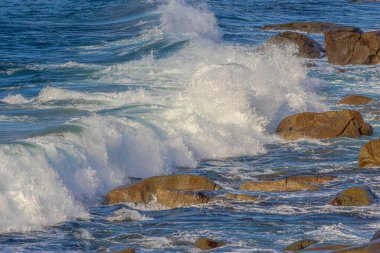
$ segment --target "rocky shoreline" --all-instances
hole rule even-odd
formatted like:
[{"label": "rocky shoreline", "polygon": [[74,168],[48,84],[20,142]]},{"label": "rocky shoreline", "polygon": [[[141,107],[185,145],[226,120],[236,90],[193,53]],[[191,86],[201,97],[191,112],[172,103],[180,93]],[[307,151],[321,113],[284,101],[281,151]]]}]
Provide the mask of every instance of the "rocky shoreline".
[{"label": "rocky shoreline", "polygon": [[[107,194],[105,204],[109,205],[128,202],[145,205],[153,202],[168,209],[197,205],[202,206],[214,201],[230,202],[237,201],[260,203],[262,193],[270,192],[318,191],[323,188],[325,183],[338,179],[335,175],[319,174],[312,174],[291,176],[283,175],[273,175],[260,180],[243,182],[238,189],[226,190],[206,177],[186,174],[173,175],[152,177],[127,186],[116,188]],[[329,62],[337,65],[358,64],[376,64],[380,62],[380,32],[365,33],[358,28],[322,22],[301,22],[263,26],[262,30],[282,30],[299,31],[309,33],[324,33],[326,50],[317,42],[303,34],[287,31],[274,36],[264,44],[264,47],[281,46],[293,43],[298,49],[297,56],[311,58],[323,57],[325,50]],[[306,112],[286,117],[279,124],[275,133],[287,141],[306,139],[358,138],[364,135],[371,136],[373,132],[372,126],[365,121],[359,111],[346,109],[338,111],[329,111],[318,113]],[[295,242],[282,250],[289,252],[317,252],[321,251],[330,253],[357,252],[380,253],[380,231],[378,231],[369,242],[357,245],[320,242],[311,238]],[[366,206],[373,205],[378,198],[367,185],[346,188],[334,196],[330,196],[328,205],[345,207],[352,206]],[[358,169],[380,168],[380,140],[370,140],[370,141],[363,145],[358,156]],[[359,95],[348,95],[336,104],[356,106],[374,103],[373,99]],[[194,242],[194,246],[202,250],[208,250],[225,246],[225,242],[215,241],[209,238],[201,237]],[[133,248],[118,252],[136,252]]]}]

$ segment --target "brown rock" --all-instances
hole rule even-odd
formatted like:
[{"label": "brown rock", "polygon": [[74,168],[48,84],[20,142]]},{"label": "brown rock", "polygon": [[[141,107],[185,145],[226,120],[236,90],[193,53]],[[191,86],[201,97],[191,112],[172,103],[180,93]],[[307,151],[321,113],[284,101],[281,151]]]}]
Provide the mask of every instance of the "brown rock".
[{"label": "brown rock", "polygon": [[300,182],[284,179],[281,180],[271,181],[253,182],[255,181],[246,182],[240,185],[240,190],[258,191],[273,192],[294,191],[320,190],[319,186],[310,185]]},{"label": "brown rock", "polygon": [[235,199],[245,201],[256,201],[261,197],[257,196],[253,196],[245,194],[237,194],[227,193],[225,196],[230,199]]},{"label": "brown rock", "polygon": [[182,190],[168,189],[158,188],[156,194],[157,192],[157,202],[167,207],[173,208],[177,208],[180,207],[200,204],[204,204],[208,203],[211,199],[211,196],[207,195],[207,193],[202,191],[186,191]]},{"label": "brown rock", "polygon": [[266,47],[269,46],[273,45],[277,45],[281,47],[286,45],[289,44],[295,44],[298,50],[298,55],[303,57],[312,58],[319,58],[325,50],[323,48],[319,43],[305,35],[299,33],[293,32],[285,32],[274,36],[267,41],[264,46]]},{"label": "brown rock", "polygon": [[365,33],[359,29],[354,27],[345,27],[341,28],[331,29],[325,32],[325,41],[328,60],[331,63],[340,65],[357,64],[376,64],[380,62],[380,31],[369,32]]},{"label": "brown rock", "polygon": [[300,182],[310,184],[322,184],[326,182],[332,181],[337,178],[336,177],[336,176],[315,175],[301,175],[297,176],[293,176],[287,177],[287,180],[290,181]]},{"label": "brown rock", "polygon": [[157,189],[163,189],[186,190],[190,191],[195,190],[217,190],[222,188],[205,177],[201,176],[189,175],[171,175],[169,176],[158,176],[149,178],[142,181],[129,186],[120,187],[113,190],[107,194],[106,199],[106,204],[113,204],[126,202],[145,203],[152,201],[157,193]]},{"label": "brown rock", "polygon": [[195,247],[196,247],[202,250],[202,251],[209,250],[220,247],[225,245],[227,243],[215,241],[204,237],[200,237],[202,238],[198,238],[195,242]]},{"label": "brown rock", "polygon": [[341,244],[323,243],[317,243],[319,244],[315,244],[308,247],[301,251],[304,252],[310,252],[317,251],[330,252],[334,250],[337,250],[347,248],[353,246],[351,245],[345,244]]},{"label": "brown rock", "polygon": [[372,241],[371,241],[367,243],[356,246],[354,246],[342,249],[343,250],[338,250],[331,252],[334,253],[376,253],[380,252],[380,239]]},{"label": "brown rock", "polygon": [[126,249],[125,249],[115,252],[116,253],[135,253],[136,252],[134,248],[128,248]]},{"label": "brown rock", "polygon": [[303,138],[319,139],[323,139],[343,137],[347,137],[354,138],[359,137],[362,135],[372,135],[372,127],[364,121],[361,115],[358,111],[350,110],[342,110],[340,111],[329,111],[320,113],[308,112],[298,114],[289,116],[282,120],[276,130],[276,133],[286,140],[295,140]]},{"label": "brown rock", "polygon": [[299,251],[308,247],[311,245],[318,243],[318,241],[311,239],[304,239],[293,243],[285,248],[283,249],[286,251],[291,251],[291,252],[295,251]]},{"label": "brown rock", "polygon": [[363,187],[352,187],[345,190],[341,192],[333,199],[329,202],[331,204],[337,206],[365,206],[373,204],[375,196],[373,192],[367,187],[365,186],[361,186]]},{"label": "brown rock", "polygon": [[323,33],[328,30],[333,28],[342,27],[341,25],[333,24],[334,23],[320,22],[294,22],[290,23],[282,24],[267,25],[262,27],[261,30],[293,30],[305,32],[310,33]]},{"label": "brown rock", "polygon": [[338,104],[342,104],[357,105],[361,105],[370,103],[373,100],[369,98],[364,96],[356,95],[349,95],[347,96],[340,101],[336,103]]},{"label": "brown rock", "polygon": [[363,145],[360,151],[358,161],[359,167],[367,168],[372,167],[380,167],[380,141],[379,139],[377,140],[372,140]]}]

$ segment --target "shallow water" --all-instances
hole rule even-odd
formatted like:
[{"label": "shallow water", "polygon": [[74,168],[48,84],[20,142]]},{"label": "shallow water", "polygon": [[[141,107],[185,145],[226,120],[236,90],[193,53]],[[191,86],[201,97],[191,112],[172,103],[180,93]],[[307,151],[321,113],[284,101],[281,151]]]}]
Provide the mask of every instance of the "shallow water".
[{"label": "shallow water", "polygon": [[[317,67],[306,69],[303,60],[292,56],[293,48],[258,53],[254,49],[276,32],[258,30],[262,25],[295,21],[324,21],[357,26],[366,31],[380,29],[378,18],[379,2],[351,1],[212,1],[83,1],[18,1],[4,0],[0,13],[0,252],[54,251],[114,251],[132,246],[142,252],[198,252],[193,246],[194,240],[201,235],[229,242],[214,252],[280,252],[284,246],[305,236],[331,242],[359,243],[367,241],[380,226],[378,200],[373,206],[348,208],[336,207],[325,204],[339,191],[353,185],[367,185],[380,196],[379,173],[375,170],[361,170],[357,168],[357,154],[364,143],[379,136],[379,126],[376,103],[358,108],[374,127],[374,136],[340,140],[284,142],[273,135],[274,128],[284,116],[297,112],[349,108],[335,103],[347,94],[358,93],[379,100],[380,66],[346,66],[341,74],[323,58],[316,61]],[[338,179],[325,185],[321,191],[292,193],[260,193],[263,199],[258,203],[216,201],[208,205],[168,210],[156,206],[102,205],[105,194],[111,189],[139,178],[172,173],[188,173],[207,176],[223,186],[227,192],[236,192],[240,183],[277,172],[288,175],[318,173],[336,175]],[[311,35],[318,41],[323,42],[322,35]]]}]

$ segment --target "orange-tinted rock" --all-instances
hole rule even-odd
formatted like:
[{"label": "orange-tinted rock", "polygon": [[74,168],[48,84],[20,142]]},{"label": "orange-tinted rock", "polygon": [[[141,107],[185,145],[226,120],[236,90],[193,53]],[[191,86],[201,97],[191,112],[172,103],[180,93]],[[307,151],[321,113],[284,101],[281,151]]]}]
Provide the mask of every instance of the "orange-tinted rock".
[{"label": "orange-tinted rock", "polygon": [[344,137],[356,138],[362,135],[372,135],[372,127],[364,121],[361,115],[358,111],[350,110],[342,110],[340,111],[329,111],[320,113],[306,112],[289,116],[282,120],[276,130],[276,133],[286,140],[295,140],[303,138],[318,139],[324,139]]},{"label": "orange-tinted rock", "polygon": [[124,249],[116,252],[114,253],[135,253],[136,252],[135,249],[131,248],[126,248],[128,249]]},{"label": "orange-tinted rock", "polygon": [[293,243],[285,248],[283,249],[286,251],[294,252],[295,251],[299,251],[308,247],[311,245],[318,243],[318,241],[311,239],[304,239]]},{"label": "orange-tinted rock", "polygon": [[305,32],[310,33],[323,33],[328,30],[333,28],[342,27],[341,25],[333,24],[334,23],[320,22],[291,22],[293,23],[279,24],[267,25],[262,27],[261,30],[292,30]]},{"label": "orange-tinted rock", "polygon": [[374,193],[367,187],[366,186],[363,186],[359,187],[352,187],[345,190],[339,193],[335,198],[330,201],[330,204],[338,206],[365,206],[373,204],[375,197]]},{"label": "orange-tinted rock", "polygon": [[347,96],[340,101],[336,103],[339,104],[357,105],[361,105],[370,103],[373,100],[369,98],[364,96],[356,95],[349,95]]},{"label": "orange-tinted rock", "polygon": [[253,196],[246,194],[237,194],[227,193],[225,196],[230,199],[233,199],[245,201],[256,201],[261,197],[257,196]]},{"label": "orange-tinted rock", "polygon": [[331,252],[334,253],[379,253],[380,251],[380,239],[372,241],[371,241],[367,243],[342,249],[343,250],[338,250]]},{"label": "orange-tinted rock", "polygon": [[195,242],[195,247],[196,247],[204,251],[214,249],[225,245],[227,243],[215,241],[204,237],[200,237],[202,238],[198,238]]},{"label": "orange-tinted rock", "polygon": [[367,168],[374,167],[380,167],[380,140],[372,140],[363,145],[360,151],[358,161],[359,167]]},{"label": "orange-tinted rock", "polygon": [[246,182],[240,185],[240,190],[258,191],[271,192],[297,191],[319,190],[321,188],[318,186],[305,184],[305,183],[294,181],[283,179],[281,180],[271,181],[253,182],[255,181]]},{"label": "orange-tinted rock", "polygon": [[338,250],[350,247],[353,245],[345,244],[341,244],[323,243],[317,243],[319,244],[315,244],[308,247],[301,251],[304,252],[313,252],[317,251],[328,252],[333,252],[336,250]]},{"label": "orange-tinted rock", "polygon": [[213,198],[205,192],[201,191],[188,191],[182,190],[166,189],[161,188],[157,189],[157,202],[167,207],[171,208],[175,208],[193,205],[204,204],[208,203],[208,202]]},{"label": "orange-tinted rock", "polygon": [[300,175],[298,176],[293,176],[287,177],[287,180],[311,184],[322,184],[326,182],[332,181],[337,178],[335,176],[321,175]]}]

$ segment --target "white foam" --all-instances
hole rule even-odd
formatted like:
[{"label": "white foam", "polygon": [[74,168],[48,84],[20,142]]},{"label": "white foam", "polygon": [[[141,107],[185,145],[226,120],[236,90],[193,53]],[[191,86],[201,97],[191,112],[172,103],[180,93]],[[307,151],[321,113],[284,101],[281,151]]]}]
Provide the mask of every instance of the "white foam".
[{"label": "white foam", "polygon": [[24,97],[20,94],[17,94],[13,95],[9,95],[6,97],[0,100],[1,101],[8,104],[21,104],[28,103],[29,101],[28,99]]}]

